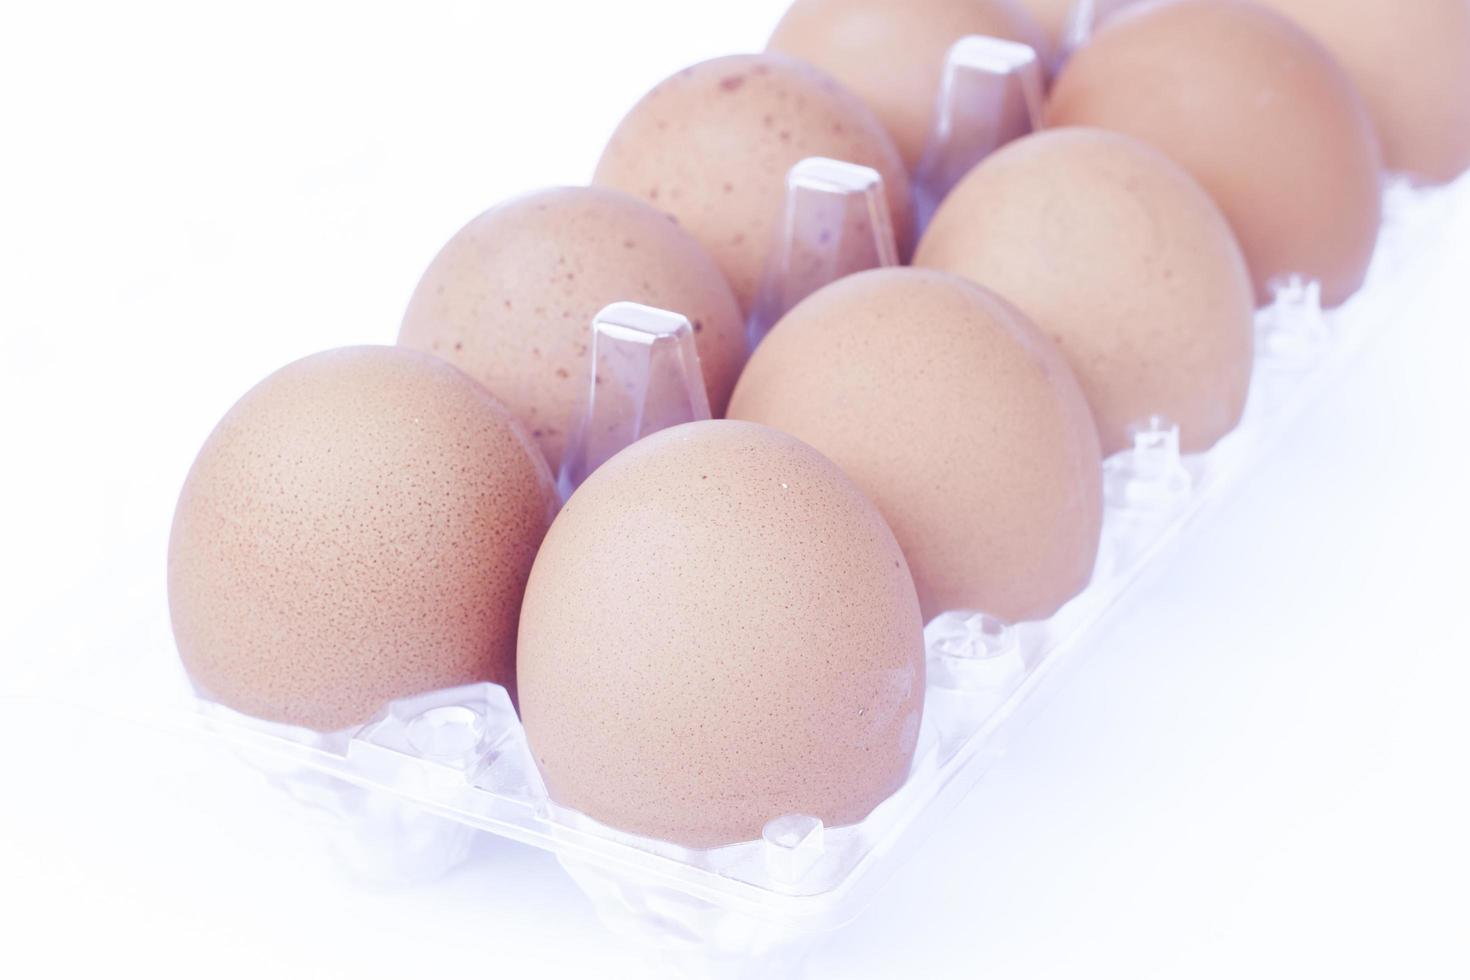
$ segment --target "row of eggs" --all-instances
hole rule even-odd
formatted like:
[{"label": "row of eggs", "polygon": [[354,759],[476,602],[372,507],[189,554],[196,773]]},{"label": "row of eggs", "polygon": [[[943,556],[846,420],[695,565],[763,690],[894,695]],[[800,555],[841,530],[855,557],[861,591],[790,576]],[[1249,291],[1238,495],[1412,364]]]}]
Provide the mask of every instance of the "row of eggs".
[{"label": "row of eggs", "polygon": [[[1099,542],[1102,456],[1123,447],[1128,424],[1155,413],[1179,422],[1185,450],[1206,450],[1238,422],[1249,385],[1253,309],[1285,274],[1315,278],[1332,305],[1360,286],[1378,232],[1381,160],[1424,181],[1448,179],[1470,165],[1470,3],[1430,0],[1410,16],[1388,0],[1342,6],[1306,0],[1167,0],[1098,6],[1108,19],[1052,81],[1043,130],[993,153],[961,179],[917,240],[909,173],[925,150],[945,51],[957,37],[980,32],[1027,41],[1057,65],[1061,45],[1012,0],[796,0],[763,53],[700,63],[657,85],[619,124],[588,187],[539,191],[499,205],[469,223],[434,259],[407,306],[397,347],[342,348],[289,364],[244,395],[211,434],[184,483],[169,548],[169,600],[180,657],[201,693],[249,715],[329,732],[360,723],[396,697],[486,679],[515,691],[532,751],[555,799],[618,828],[701,847],[754,838],[771,816],[803,812],[835,825],[857,821],[905,779],[923,711],[923,622],[946,609],[982,610],[1009,621],[1047,617],[1088,583]],[[629,299],[688,317],[714,420],[673,427],[636,442],[596,470],[560,508],[553,480],[595,375],[588,324],[602,306]],[[863,271],[818,290],[788,312],[748,358],[746,325],[780,228],[786,172],[813,155],[861,163],[881,174],[898,249],[914,266]]]}]

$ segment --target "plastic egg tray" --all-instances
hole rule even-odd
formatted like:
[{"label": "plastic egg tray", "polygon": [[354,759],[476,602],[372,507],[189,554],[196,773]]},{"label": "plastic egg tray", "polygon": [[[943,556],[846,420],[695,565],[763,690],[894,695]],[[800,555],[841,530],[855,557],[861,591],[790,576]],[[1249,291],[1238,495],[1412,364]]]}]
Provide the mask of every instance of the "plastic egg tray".
[{"label": "plastic egg tray", "polygon": [[[411,879],[435,876],[467,860],[475,833],[492,833],[553,852],[611,925],[693,953],[704,967],[725,963],[768,977],[775,961],[761,955],[798,946],[846,922],[980,777],[1069,663],[1086,653],[1090,630],[1162,549],[1176,542],[1260,460],[1272,439],[1367,339],[1386,330],[1424,273],[1415,258],[1437,248],[1445,234],[1470,234],[1464,211],[1470,181],[1426,192],[1395,183],[1386,189],[1384,229],[1366,287],[1344,307],[1323,314],[1314,282],[1287,281],[1257,317],[1257,351],[1249,403],[1239,428],[1206,454],[1180,457],[1177,429],[1161,418],[1140,420],[1132,447],[1105,462],[1106,510],[1099,561],[1090,587],[1049,620],[1008,627],[981,614],[945,613],[926,627],[928,680],[920,741],[906,784],[858,825],[834,827],[801,813],[778,816],[767,824],[760,840],[699,851],[620,832],[557,805],[546,793],[506,691],[489,683],[443,690],[393,702],[357,730],[326,735],[260,721],[197,698],[189,720],[246,752],[281,788],[327,816],[334,846],[358,871],[376,878]],[[859,203],[871,201],[862,173],[847,172],[857,183],[840,183],[843,221],[868,221]],[[831,182],[834,173],[826,162],[794,178]]]},{"label": "plastic egg tray", "polygon": [[[757,840],[702,851],[623,833],[556,804],[548,797],[508,694],[492,683],[445,689],[393,702],[360,729],[324,734],[256,720],[196,696],[185,723],[225,739],[266,771],[277,785],[325,818],[333,848],[360,873],[377,879],[410,880],[436,876],[468,860],[475,834],[490,833],[553,852],[612,927],[691,954],[685,970],[744,971],[763,977],[800,960],[791,953],[850,919],[980,777],[1069,664],[1086,653],[1092,628],[1162,549],[1175,543],[1262,458],[1272,440],[1364,341],[1387,328],[1424,273],[1416,258],[1436,248],[1445,233],[1470,234],[1470,214],[1454,223],[1456,205],[1470,204],[1470,180],[1426,192],[1393,182],[1385,190],[1385,224],[1366,286],[1347,305],[1324,315],[1315,282],[1279,283],[1274,302],[1257,313],[1257,347],[1249,402],[1240,426],[1205,455],[1180,456],[1178,429],[1162,417],[1139,419],[1131,447],[1104,462],[1106,510],[1097,566],[1089,587],[1049,620],[1008,626],[979,613],[943,613],[926,627],[927,685],[919,745],[905,784],[858,825],[834,827],[804,813],[775,816]],[[689,324],[676,314],[622,302],[605,309],[593,326],[593,365],[614,383],[589,386],[588,405],[557,482],[563,497],[616,450],[659,427],[709,415]],[[791,170],[784,227],[748,323],[752,345],[800,298],[846,273],[899,262],[879,175],[868,168],[813,157]],[[1042,72],[1031,49],[992,39],[967,37],[952,49],[944,72],[936,130],[914,177],[921,222],[970,164],[1036,124]],[[1079,3],[1068,37],[1083,35],[1094,4]]]}]

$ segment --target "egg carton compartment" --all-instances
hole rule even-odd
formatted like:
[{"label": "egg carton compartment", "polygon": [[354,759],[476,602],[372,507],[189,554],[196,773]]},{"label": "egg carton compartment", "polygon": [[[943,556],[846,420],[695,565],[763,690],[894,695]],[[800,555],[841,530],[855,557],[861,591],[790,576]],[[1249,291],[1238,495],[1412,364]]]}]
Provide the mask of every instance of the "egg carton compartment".
[{"label": "egg carton compartment", "polygon": [[[431,877],[466,861],[475,833],[488,832],[553,852],[613,928],[692,956],[685,969],[762,975],[799,963],[801,948],[848,920],[981,776],[1072,661],[1086,650],[1091,629],[1149,564],[1256,465],[1273,439],[1368,338],[1391,329],[1397,312],[1422,284],[1424,256],[1439,248],[1445,234],[1470,235],[1470,178],[1449,187],[1420,191],[1396,181],[1386,187],[1384,228],[1365,289],[1340,309],[1322,312],[1315,282],[1279,282],[1274,302],[1257,313],[1257,345],[1250,397],[1240,426],[1208,453],[1181,457],[1177,427],[1162,417],[1141,418],[1133,429],[1133,446],[1104,462],[1106,509],[1098,563],[1089,588],[1046,621],[1007,625],[979,612],[945,612],[926,627],[927,690],[919,743],[905,784],[858,825],[837,827],[805,814],[775,815],[758,840],[700,851],[621,832],[556,804],[547,794],[507,691],[487,682],[395,700],[359,729],[327,734],[260,721],[198,697],[188,721],[237,747],[328,826],[333,847],[358,873],[390,881]],[[635,418],[604,401],[605,421],[593,405],[561,480],[572,486],[615,445],[702,410],[691,336],[684,318],[629,303],[605,311],[593,333],[610,362],[629,366],[611,389],[634,392]],[[811,226],[869,232],[886,219],[868,172],[827,161],[793,175],[791,201],[816,203],[829,220]],[[783,257],[767,283],[774,296],[786,287]],[[799,285],[765,309],[785,308],[805,293]],[[793,208],[788,227],[800,227],[805,205]],[[599,444],[597,427],[624,425]],[[884,264],[881,246],[860,261]]]},{"label": "egg carton compartment", "polygon": [[922,232],[945,196],[974,165],[999,147],[1040,127],[1045,87],[1043,65],[1036,51],[1029,45],[981,35],[969,35],[958,40],[947,53],[936,104],[936,121],[912,179],[918,229]]},{"label": "egg carton compartment", "polygon": [[881,175],[870,167],[822,157],[813,157],[797,162],[787,174],[785,207],[780,231],[747,323],[748,347],[753,350],[784,313],[819,288],[846,275],[873,268],[898,265],[900,259]]}]

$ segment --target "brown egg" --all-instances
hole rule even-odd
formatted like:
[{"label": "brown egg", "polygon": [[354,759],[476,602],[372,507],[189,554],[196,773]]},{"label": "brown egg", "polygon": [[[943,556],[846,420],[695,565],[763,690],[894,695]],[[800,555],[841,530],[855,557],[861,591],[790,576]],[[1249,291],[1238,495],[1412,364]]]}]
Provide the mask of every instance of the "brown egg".
[{"label": "brown egg", "polygon": [[1052,338],[1071,364],[1092,408],[1105,454],[1129,446],[1128,425],[1158,413],[1179,424],[1185,451],[1206,450],[1236,425],[1243,409],[1250,379],[1253,332],[1253,293],[1247,268],[1229,226],[1210,198],[1188,174],[1157,151],[1129,137],[1098,129],[1052,129],[1011,143],[972,170],[941,205],[917,251],[914,263],[961,275],[1006,297]]},{"label": "brown egg", "polygon": [[802,58],[825,70],[867,102],[892,135],[910,172],[918,165],[933,125],[945,58],[954,42],[967,35],[986,35],[1021,42],[1038,49],[1045,63],[1048,45],[1036,23],[1011,0],[908,0],[900,5],[889,0],[796,0],[778,25],[769,42],[770,49]]},{"label": "brown egg", "polygon": [[896,541],[875,508],[831,462],[792,437],[748,423],[706,420],[667,429],[639,441],[603,465],[573,494],[545,539],[528,584],[520,625],[519,664],[522,715],[532,750],[553,799],[616,828],[700,848],[759,838],[765,822],[788,813],[818,817],[830,826],[854,823],[900,786],[907,774],[918,735],[924,686],[922,623],[912,581]]},{"label": "brown egg", "polygon": [[1258,300],[1267,300],[1271,281],[1294,274],[1321,279],[1324,302],[1339,305],[1360,286],[1375,245],[1380,219],[1380,170],[1377,146],[1366,109],[1347,76],[1315,41],[1280,15],[1242,0],[1178,0],[1137,5],[1109,19],[1091,40],[1069,60],[1053,87],[1046,116],[1050,125],[1092,125],[1127,133],[1154,145],[1187,169],[1213,196],[1232,225],[1252,272]]},{"label": "brown egg", "polygon": [[820,70],[783,54],[726,56],[685,69],[656,86],[622,120],[598,163],[594,183],[629,191],[675,216],[713,255],[729,281],[743,310],[750,311],[770,251],[777,240],[784,208],[786,175],[792,165],[809,156],[829,157],[874,168],[884,178],[894,229],[903,255],[912,245],[911,211],[907,171],[889,135],[861,100]]},{"label": "brown egg", "polygon": [[446,244],[425,272],[408,305],[398,339],[401,345],[437,354],[478,379],[516,414],[556,469],[586,397],[591,320],[605,305],[616,301],[633,301],[683,314],[694,326],[702,370],[713,413],[721,415],[747,351],[744,322],[731,290],[709,254],[668,216],[628,195],[610,189],[565,187],[540,191],[512,199],[478,216]]},{"label": "brown egg", "polygon": [[1449,182],[1470,167],[1470,3],[1465,0],[1351,0],[1259,0],[1299,24],[1325,45],[1353,78],[1370,111],[1382,145],[1386,168],[1432,182]]},{"label": "brown egg", "polygon": [[787,314],[756,350],[732,397],[729,415],[770,425],[803,439],[838,464],[881,509],[908,558],[926,620],[945,610],[980,610],[1010,621],[1047,617],[1088,583],[1098,548],[1102,506],[1099,444],[1082,392],[1061,354],[1022,314],[987,290],[947,273],[912,268],[874,270],[845,278],[813,294]]},{"label": "brown egg", "polygon": [[515,637],[520,601],[535,553],[554,513],[555,499],[547,465],[513,417],[470,378],[442,360],[395,347],[357,347],[328,351],[287,365],[250,390],[224,417],[203,446],[185,482],[175,514],[167,568],[174,635],[186,670],[202,693],[230,707],[255,716],[330,732],[365,721],[390,700],[432,689],[487,680],[513,688]]}]

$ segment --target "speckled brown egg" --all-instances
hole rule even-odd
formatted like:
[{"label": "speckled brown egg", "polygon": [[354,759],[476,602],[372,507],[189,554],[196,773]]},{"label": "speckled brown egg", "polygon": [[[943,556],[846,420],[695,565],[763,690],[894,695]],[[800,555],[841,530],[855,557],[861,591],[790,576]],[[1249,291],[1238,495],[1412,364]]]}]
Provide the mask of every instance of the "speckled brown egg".
[{"label": "speckled brown egg", "polygon": [[727,282],[708,253],[667,215],[627,194],[605,188],[563,187],[527,194],[490,209],[473,220],[443,247],[423,276],[408,305],[398,339],[401,345],[437,354],[474,376],[517,415],[556,470],[587,395],[591,320],[609,302],[632,301],[680,313],[691,321],[712,412],[721,415],[746,353],[744,320]]},{"label": "speckled brown egg", "polygon": [[775,29],[768,47],[806,60],[831,73],[871,107],[892,135],[910,171],[918,165],[933,127],[945,58],[952,44],[966,35],[986,35],[1024,43],[1037,49],[1045,63],[1049,45],[1036,22],[1012,0],[907,0],[901,4],[887,0],[796,0]]},{"label": "speckled brown egg", "polygon": [[594,183],[627,191],[670,213],[708,249],[726,275],[742,308],[749,312],[782,221],[787,171],[805,157],[822,156],[872,167],[883,176],[899,249],[906,255],[912,236],[908,176],[899,153],[878,119],[859,98],[819,69],[779,53],[727,56],[687,68],[654,87],[622,120],[598,162]]},{"label": "speckled brown egg", "polygon": [[922,625],[914,587],[898,545],[878,512],[842,472],[808,445],[762,426],[718,419],[669,428],[635,443],[599,468],[569,499],[546,538],[528,584],[520,625],[519,666],[522,714],[530,746],[553,799],[619,829],[700,848],[759,838],[766,821],[801,813],[834,825],[856,823],[904,782],[917,741],[924,685]]},{"label": "speckled brown egg", "polygon": [[459,369],[422,353],[391,347],[354,347],[320,353],[289,365],[260,382],[232,407],[205,442],[185,482],[175,514],[169,549],[168,588],[174,633],[184,666],[201,693],[240,712],[329,732],[363,722],[391,700],[431,689],[489,680],[514,689],[514,649],[519,606],[534,555],[554,513],[555,498],[547,465],[511,414]]},{"label": "speckled brown egg", "polygon": [[980,610],[1008,621],[1044,618],[1083,588],[1090,578],[1099,542],[1102,507],[1099,443],[1082,391],[1062,355],[1024,315],[992,293],[956,276],[929,269],[872,270],[837,281],[807,298],[784,317],[756,350],[732,397],[730,416],[763,423],[796,435],[836,462],[880,508],[908,558],[926,619],[946,610]]},{"label": "speckled brown egg", "polygon": [[1151,143],[1189,171],[1215,199],[1233,227],[1253,275],[1258,301],[1269,299],[1271,281],[1295,274],[1321,280],[1324,303],[1338,305],[1361,285],[1376,242],[1380,220],[1380,156],[1367,110],[1347,75],[1317,42],[1279,14],[1243,0],[1177,0],[1137,4],[1107,20],[1091,41],[1071,58],[1053,86],[1047,109],[1048,124],[1095,126],[1120,131]]},{"label": "speckled brown egg", "polygon": [[1470,167],[1470,0],[1351,0],[1258,0],[1292,19],[1324,44],[1348,72],[1364,97],[1381,141],[1386,167],[1432,183],[1450,182]]},{"label": "speckled brown egg", "polygon": [[1246,265],[1229,226],[1210,198],[1188,174],[1154,149],[1127,136],[1097,129],[1068,128],[1045,131],[1010,144],[974,168],[942,203],[917,251],[914,263],[957,273],[1006,297],[1053,339],[1070,363],[1090,403],[1105,454],[1129,446],[1128,426],[1157,413],[1179,424],[1185,451],[1205,451],[1239,422],[1249,385],[1253,342],[1253,292]]}]

